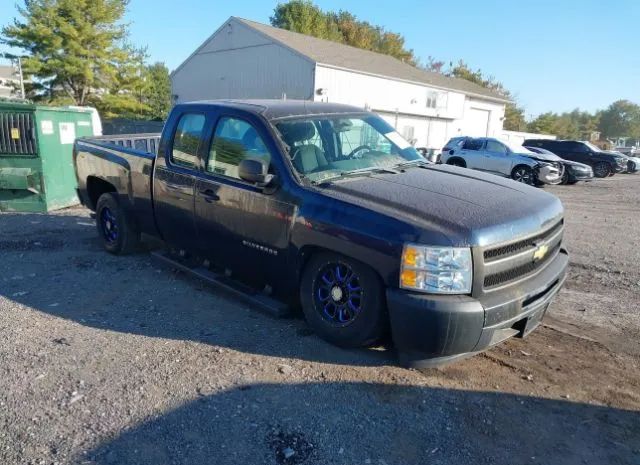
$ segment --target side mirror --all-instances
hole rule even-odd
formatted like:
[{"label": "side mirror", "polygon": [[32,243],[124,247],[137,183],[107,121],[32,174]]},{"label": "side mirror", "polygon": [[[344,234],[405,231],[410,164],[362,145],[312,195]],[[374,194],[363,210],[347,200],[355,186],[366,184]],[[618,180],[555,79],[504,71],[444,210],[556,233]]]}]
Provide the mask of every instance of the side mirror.
[{"label": "side mirror", "polygon": [[261,187],[267,187],[274,179],[274,175],[268,173],[269,164],[266,160],[254,158],[249,158],[247,159],[243,159],[240,163],[238,169],[239,176],[242,180],[253,183]]}]

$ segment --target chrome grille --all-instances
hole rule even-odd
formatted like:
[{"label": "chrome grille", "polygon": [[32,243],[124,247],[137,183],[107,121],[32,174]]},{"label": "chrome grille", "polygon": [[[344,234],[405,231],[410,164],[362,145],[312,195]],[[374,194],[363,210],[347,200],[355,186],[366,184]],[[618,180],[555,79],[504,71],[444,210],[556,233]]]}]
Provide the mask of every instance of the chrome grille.
[{"label": "chrome grille", "polygon": [[563,228],[563,219],[549,229],[535,236],[515,242],[506,245],[485,250],[484,253],[484,257],[485,263],[487,263],[498,260],[520,253],[525,250],[528,249],[534,250],[537,244],[544,241],[555,234]]},{"label": "chrome grille", "polygon": [[530,237],[495,247],[489,248],[483,251],[484,263],[483,289],[489,290],[516,282],[544,268],[558,253],[561,247],[563,231],[563,220],[561,220],[543,232]]},{"label": "chrome grille", "polygon": [[522,277],[532,273],[541,268],[556,255],[562,244],[558,243],[547,253],[543,259],[536,261],[532,261],[508,270],[485,276],[484,283],[484,288],[489,288],[515,281]]}]

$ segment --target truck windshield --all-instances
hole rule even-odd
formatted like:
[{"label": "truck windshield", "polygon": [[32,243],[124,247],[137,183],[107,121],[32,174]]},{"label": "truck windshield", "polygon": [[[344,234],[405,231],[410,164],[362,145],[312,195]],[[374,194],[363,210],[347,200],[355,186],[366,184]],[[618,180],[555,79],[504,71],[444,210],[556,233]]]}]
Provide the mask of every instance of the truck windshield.
[{"label": "truck windshield", "polygon": [[351,173],[355,174],[382,169],[388,169],[409,162],[423,160],[418,151],[387,123],[376,115],[348,116],[341,117],[333,115],[300,119],[288,119],[275,124],[288,148],[292,163],[297,172],[312,181],[319,182],[323,180]]}]

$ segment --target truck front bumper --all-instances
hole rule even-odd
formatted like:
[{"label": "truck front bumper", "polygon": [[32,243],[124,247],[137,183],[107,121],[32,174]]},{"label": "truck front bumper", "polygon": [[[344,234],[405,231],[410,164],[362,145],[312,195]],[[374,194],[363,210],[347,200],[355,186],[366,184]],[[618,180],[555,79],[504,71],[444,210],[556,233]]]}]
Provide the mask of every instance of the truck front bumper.
[{"label": "truck front bumper", "polygon": [[562,248],[557,256],[537,274],[522,282],[499,299],[491,298],[481,301],[469,296],[430,295],[395,289],[387,288],[387,302],[390,316],[392,337],[402,364],[409,367],[422,368],[438,366],[479,353],[513,336],[524,337],[539,325],[551,301],[565,282],[568,263],[568,253]]}]

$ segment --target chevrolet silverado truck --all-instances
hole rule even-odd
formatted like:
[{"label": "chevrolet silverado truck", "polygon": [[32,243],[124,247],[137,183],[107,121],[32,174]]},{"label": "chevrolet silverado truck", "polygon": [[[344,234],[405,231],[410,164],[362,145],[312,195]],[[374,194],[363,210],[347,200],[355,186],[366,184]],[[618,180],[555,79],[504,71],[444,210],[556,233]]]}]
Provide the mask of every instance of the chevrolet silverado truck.
[{"label": "chevrolet silverado truck", "polygon": [[524,337],[538,325],[564,281],[569,256],[563,246],[563,207],[556,197],[521,183],[453,166],[430,164],[382,118],[356,107],[317,101],[200,101],[175,106],[161,135],[116,136],[76,140],[74,159],[81,201],[95,213],[98,233],[107,252],[119,254],[135,251],[142,235],[156,237],[181,256],[187,256],[219,274],[227,282],[238,282],[252,295],[265,297],[301,309],[309,325],[321,338],[343,347],[365,347],[390,337],[403,365],[418,367],[435,366],[480,352],[513,336]]}]

